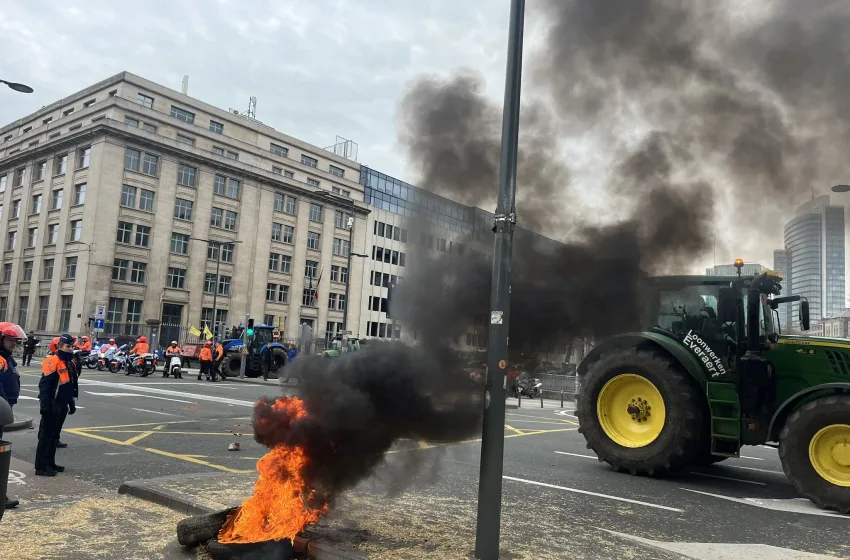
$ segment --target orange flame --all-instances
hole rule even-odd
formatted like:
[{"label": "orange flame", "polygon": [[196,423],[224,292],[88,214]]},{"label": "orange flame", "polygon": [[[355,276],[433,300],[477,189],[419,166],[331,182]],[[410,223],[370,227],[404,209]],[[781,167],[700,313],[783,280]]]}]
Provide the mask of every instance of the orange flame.
[{"label": "orange flame", "polygon": [[[253,543],[271,540],[293,539],[306,525],[314,523],[329,509],[327,503],[317,508],[308,506],[311,497],[301,474],[308,461],[303,449],[298,446],[277,445],[257,462],[259,476],[254,488],[254,495],[249,498],[227,519],[219,533],[218,540],[222,543]],[[272,406],[273,410],[285,414],[291,420],[307,416],[303,401],[293,397],[281,397]]]}]

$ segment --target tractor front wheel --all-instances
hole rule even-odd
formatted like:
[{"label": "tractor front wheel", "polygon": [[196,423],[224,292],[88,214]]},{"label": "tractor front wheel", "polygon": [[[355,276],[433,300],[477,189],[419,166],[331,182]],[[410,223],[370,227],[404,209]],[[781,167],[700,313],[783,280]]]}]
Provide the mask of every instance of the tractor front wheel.
[{"label": "tractor front wheel", "polygon": [[220,366],[220,372],[223,377],[238,377],[240,372],[241,364],[241,356],[235,354],[224,356]]},{"label": "tractor front wheel", "polygon": [[814,400],[801,406],[793,412],[780,433],[779,454],[785,474],[800,494],[806,497],[819,506],[846,514],[850,513],[850,395],[835,395]]},{"label": "tractor front wheel", "polygon": [[586,438],[588,448],[593,450],[601,461],[605,461],[618,470],[626,470],[633,474],[660,475],[694,464],[700,450],[698,443],[702,438],[704,399],[698,392],[695,384],[673,359],[650,352],[627,349],[605,355],[591,367],[582,380],[582,390],[579,394],[576,413],[580,422],[579,432]]}]

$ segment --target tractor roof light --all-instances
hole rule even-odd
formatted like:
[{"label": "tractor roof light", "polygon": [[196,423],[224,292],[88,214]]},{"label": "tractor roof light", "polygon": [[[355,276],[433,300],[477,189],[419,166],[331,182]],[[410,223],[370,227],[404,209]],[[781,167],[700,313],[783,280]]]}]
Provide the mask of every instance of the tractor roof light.
[{"label": "tractor roof light", "polygon": [[739,269],[743,267],[744,265],[744,260],[742,259],[736,259],[735,258],[734,263],[735,268]]}]

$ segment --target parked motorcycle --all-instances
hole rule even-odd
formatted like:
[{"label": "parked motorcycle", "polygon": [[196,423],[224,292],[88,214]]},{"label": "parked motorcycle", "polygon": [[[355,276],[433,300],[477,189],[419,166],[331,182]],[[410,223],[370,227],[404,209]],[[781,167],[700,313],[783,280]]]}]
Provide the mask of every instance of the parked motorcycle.
[{"label": "parked motorcycle", "polygon": [[156,363],[154,353],[146,353],[144,354],[127,356],[125,360],[125,376],[128,376],[132,374],[137,374],[141,377],[147,377],[156,371]]},{"label": "parked motorcycle", "polygon": [[97,352],[93,351],[87,353],[85,352],[81,352],[80,355],[82,365],[83,365],[89,369],[94,369],[98,367],[98,362],[99,356]]},{"label": "parked motorcycle", "polygon": [[522,397],[533,398],[539,397],[542,389],[542,382],[537,378],[523,378],[525,379],[520,379],[517,385],[517,390]]},{"label": "parked motorcycle", "polygon": [[128,345],[125,344],[112,353],[112,357],[108,358],[107,365],[108,370],[112,373],[118,373],[126,368]]},{"label": "parked motorcycle", "polygon": [[169,374],[175,378],[182,378],[182,358],[178,355],[173,356],[166,358],[166,364],[163,371],[163,378],[169,377]]}]

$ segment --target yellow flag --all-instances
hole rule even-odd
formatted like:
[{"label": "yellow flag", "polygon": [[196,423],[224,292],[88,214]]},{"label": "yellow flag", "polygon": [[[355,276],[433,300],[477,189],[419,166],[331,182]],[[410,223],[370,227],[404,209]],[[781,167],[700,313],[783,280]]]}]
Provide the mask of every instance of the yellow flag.
[{"label": "yellow flag", "polygon": [[207,325],[205,325],[204,328],[204,335],[207,340],[209,340],[213,338],[212,332],[209,329]]},{"label": "yellow flag", "polygon": [[201,331],[197,329],[197,328],[190,324],[189,326],[188,333],[193,336],[197,336],[196,337],[201,335]]}]

